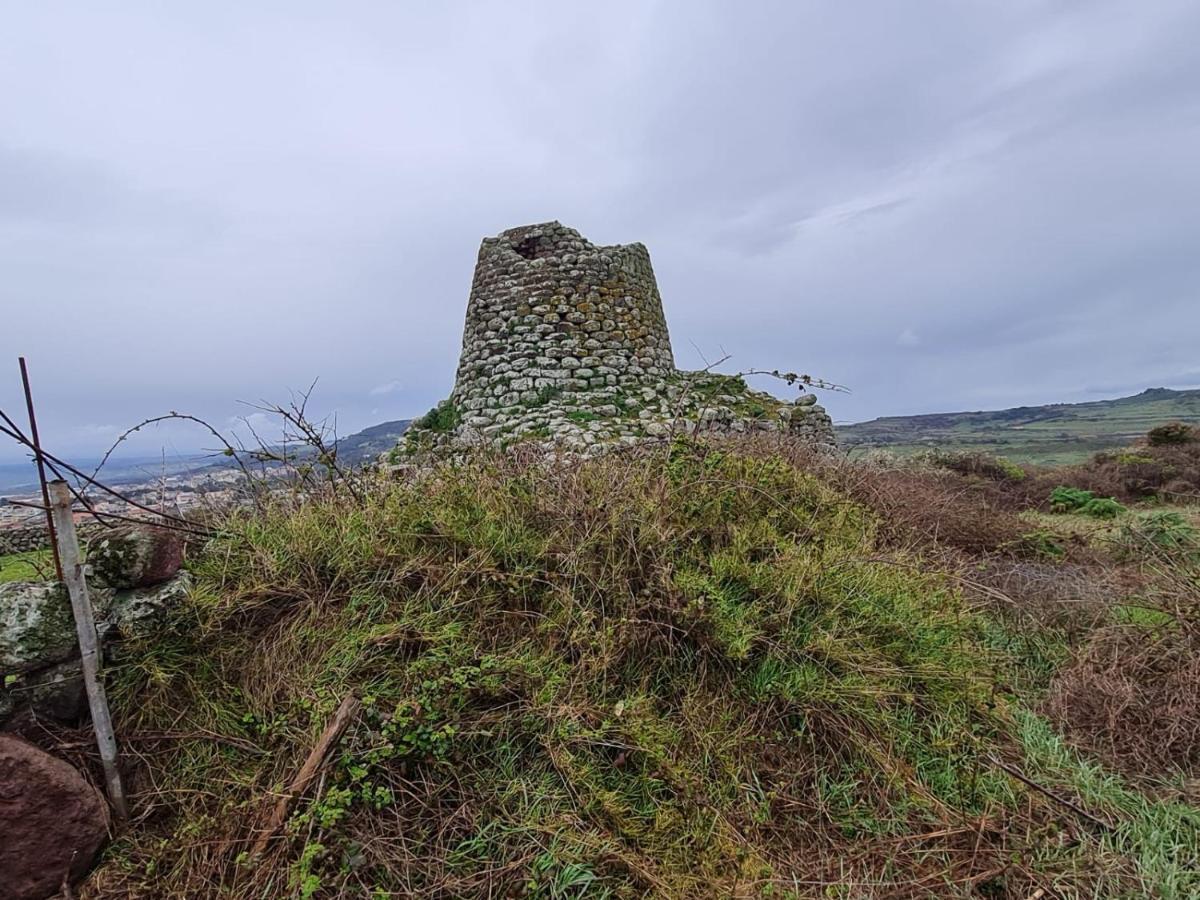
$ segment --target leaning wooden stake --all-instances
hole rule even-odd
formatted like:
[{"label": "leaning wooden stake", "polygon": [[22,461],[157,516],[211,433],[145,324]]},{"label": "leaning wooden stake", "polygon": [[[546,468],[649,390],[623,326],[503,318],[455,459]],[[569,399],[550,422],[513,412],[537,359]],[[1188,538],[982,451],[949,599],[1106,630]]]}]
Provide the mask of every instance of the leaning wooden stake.
[{"label": "leaning wooden stake", "polygon": [[283,824],[290,804],[295,797],[302,794],[318,771],[328,754],[359,710],[360,702],[355,696],[349,695],[344,698],[335,714],[308,755],[302,767],[287,789],[279,798],[265,826],[260,832],[252,851],[252,856],[260,854],[266,847],[271,838]]},{"label": "leaning wooden stake", "polygon": [[100,676],[101,659],[93,609],[90,600],[71,509],[71,493],[65,480],[54,480],[49,485],[51,508],[63,578],[69,592],[81,654],[81,663],[91,716],[106,780],[109,800],[118,818],[127,818],[128,810],[118,767],[118,752],[106,695]]},{"label": "leaning wooden stake", "polygon": [[30,437],[33,447],[48,530],[51,542],[51,548],[56,573],[59,581],[63,581],[63,572],[57,544],[56,531],[51,511],[45,469],[45,462],[42,451],[26,361],[24,357],[19,357],[19,365],[27,407],[27,411],[30,428]]}]

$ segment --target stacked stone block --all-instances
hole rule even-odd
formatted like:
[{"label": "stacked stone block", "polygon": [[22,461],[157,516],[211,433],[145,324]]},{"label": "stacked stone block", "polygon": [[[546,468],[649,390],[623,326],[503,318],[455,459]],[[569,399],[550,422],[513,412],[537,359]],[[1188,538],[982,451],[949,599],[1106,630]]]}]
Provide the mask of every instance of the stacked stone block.
[{"label": "stacked stone block", "polygon": [[616,386],[657,385],[676,370],[660,297],[647,250],[642,244],[606,247],[593,246],[575,230],[555,222],[512,229],[482,242],[466,317],[463,345],[452,401],[471,427],[482,428],[494,424],[496,411],[531,404],[553,392],[582,392]]},{"label": "stacked stone block", "polygon": [[820,444],[834,444],[830,419],[809,394],[790,405],[728,376],[681,372],[675,366],[661,299],[647,249],[641,243],[598,247],[558,221],[510,229],[481,243],[468,304],[461,354],[452,396],[412,426],[403,445],[407,451],[433,447],[532,439],[584,449],[614,441],[630,442],[676,430],[783,430]]}]

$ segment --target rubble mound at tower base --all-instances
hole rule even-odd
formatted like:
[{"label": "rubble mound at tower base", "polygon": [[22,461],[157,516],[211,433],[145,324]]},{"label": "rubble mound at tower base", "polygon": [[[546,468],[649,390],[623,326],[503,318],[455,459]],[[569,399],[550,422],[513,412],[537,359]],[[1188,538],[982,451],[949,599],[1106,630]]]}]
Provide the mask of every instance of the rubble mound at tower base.
[{"label": "rubble mound at tower base", "polygon": [[609,386],[579,391],[543,390],[535,401],[497,410],[487,423],[475,422],[469,412],[456,407],[452,398],[441,403],[409,428],[401,449],[407,453],[481,445],[504,447],[519,442],[540,442],[579,451],[598,451],[612,445],[626,444],[679,432],[715,432],[728,433],[775,432],[794,436],[820,446],[834,447],[831,419],[813,394],[805,393],[790,403],[765,392],[751,389],[740,376],[698,372],[678,371],[664,378],[659,386]]}]

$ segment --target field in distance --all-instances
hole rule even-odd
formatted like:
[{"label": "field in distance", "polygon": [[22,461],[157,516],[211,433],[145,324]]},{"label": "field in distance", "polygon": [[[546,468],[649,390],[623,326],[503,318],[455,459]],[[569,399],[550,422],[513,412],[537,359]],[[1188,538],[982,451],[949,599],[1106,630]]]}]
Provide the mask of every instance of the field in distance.
[{"label": "field in distance", "polygon": [[1001,410],[885,417],[837,428],[839,443],[854,456],[872,449],[884,449],[907,456],[925,449],[974,450],[1001,455],[1019,462],[1053,465],[1079,462],[1098,451],[1127,445],[1156,425],[1175,420],[1200,425],[1200,390],[1177,390],[1153,388],[1131,397],[1074,404],[1057,404]]}]

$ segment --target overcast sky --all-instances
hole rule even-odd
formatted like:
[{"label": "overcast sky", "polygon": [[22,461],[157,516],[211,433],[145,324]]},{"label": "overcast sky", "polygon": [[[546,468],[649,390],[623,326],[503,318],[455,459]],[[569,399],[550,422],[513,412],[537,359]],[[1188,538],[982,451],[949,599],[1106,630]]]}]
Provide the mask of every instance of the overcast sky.
[{"label": "overcast sky", "polygon": [[[309,3],[39,3],[0,1],[0,408],[20,411],[16,355],[29,357],[48,447],[73,454],[95,451],[136,419],[177,408],[223,422],[244,411],[237,401],[280,398],[320,376],[315,404],[338,412],[342,431],[423,412],[451,390],[473,262],[481,238],[515,225],[558,218],[598,243],[646,242],[654,263],[680,366],[731,353],[727,368],[772,367],[810,372],[853,389],[824,400],[834,419],[1088,399],[1200,382],[1200,5],[1192,0],[781,2]],[[181,449],[206,442],[174,432],[151,439]]]}]

